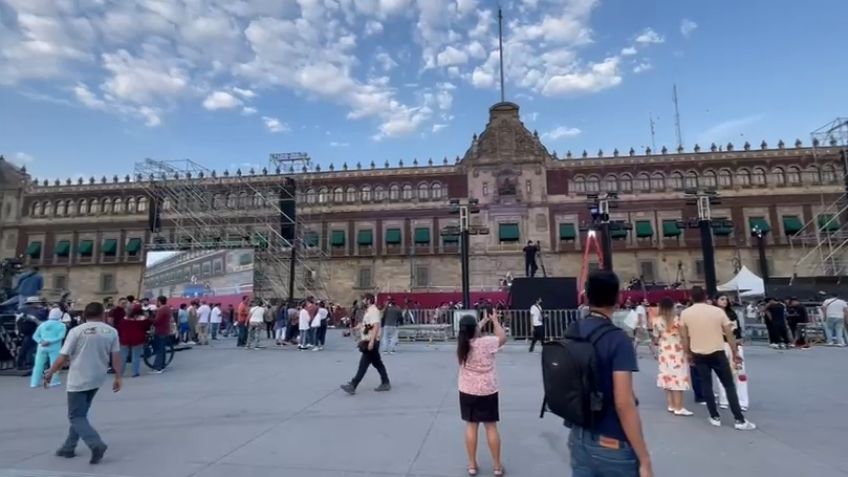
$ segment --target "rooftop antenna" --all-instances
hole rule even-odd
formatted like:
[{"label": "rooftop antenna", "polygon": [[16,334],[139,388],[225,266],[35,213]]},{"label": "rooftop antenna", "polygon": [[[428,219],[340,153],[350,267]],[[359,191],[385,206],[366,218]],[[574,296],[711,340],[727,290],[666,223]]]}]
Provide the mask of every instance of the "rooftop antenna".
[{"label": "rooftop antenna", "polygon": [[675,83],[673,86],[673,100],[675,112],[675,123],[677,143],[679,149],[683,147],[683,142],[679,110],[678,95],[676,85]]},{"label": "rooftop antenna", "polygon": [[500,82],[501,102],[505,102],[505,88],[504,77],[503,54],[503,31],[502,27],[503,19],[502,10],[499,5],[498,15],[499,27],[499,49],[500,71]]},{"label": "rooftop antenna", "polygon": [[651,146],[652,150],[656,150],[655,135],[655,122],[651,112],[650,114],[649,112],[649,119],[651,138]]}]

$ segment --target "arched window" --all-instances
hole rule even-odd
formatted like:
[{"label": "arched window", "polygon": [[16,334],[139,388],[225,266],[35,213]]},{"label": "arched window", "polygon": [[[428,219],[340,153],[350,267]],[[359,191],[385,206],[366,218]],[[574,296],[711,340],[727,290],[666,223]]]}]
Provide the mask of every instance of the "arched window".
[{"label": "arched window", "polygon": [[[227,193],[225,198],[226,202],[226,207],[230,209],[235,209],[237,206],[237,197],[232,193]],[[163,207],[166,209],[167,211],[167,207]]]},{"label": "arched window", "polygon": [[574,192],[577,193],[585,193],[586,191],[586,181],[584,177],[582,176],[576,176],[573,181],[574,185]]},{"label": "arched window", "polygon": [[61,217],[65,216],[66,212],[66,208],[65,201],[61,200],[60,200],[56,202],[56,211],[55,209],[56,216]]},{"label": "arched window", "polygon": [[651,175],[651,181],[650,188],[651,186],[651,191],[655,192],[664,191],[665,189],[665,179],[664,175],[660,172],[656,172]]},{"label": "arched window", "polygon": [[402,188],[402,200],[412,200],[413,196],[413,188],[411,184],[404,184]]},{"label": "arched window", "polygon": [[684,183],[685,189],[697,189],[699,181],[698,180],[698,176],[697,172],[693,171],[688,171],[685,177]]},{"label": "arched window", "polygon": [[344,200],[344,193],[342,188],[340,187],[336,187],[333,191],[333,202],[338,203],[342,203]]},{"label": "arched window", "polygon": [[316,193],[314,188],[308,188],[306,192],[306,203],[309,204],[314,204],[316,200]]},{"label": "arched window", "polygon": [[428,200],[429,198],[429,185],[426,183],[420,183],[418,186],[418,199],[421,200]]},{"label": "arched window", "polygon": [[736,182],[739,187],[749,187],[751,184],[751,172],[747,169],[744,168],[737,171],[737,177]]},{"label": "arched window", "polygon": [[392,184],[389,189],[389,200],[399,200],[400,196],[400,187],[396,184]]},{"label": "arched window", "polygon": [[374,189],[374,200],[378,202],[383,202],[386,198],[386,192],[385,188],[381,185],[377,185]]},{"label": "arched window", "polygon": [[595,193],[599,192],[600,186],[600,180],[598,176],[592,175],[588,177],[586,184],[586,193]]},{"label": "arched window", "polygon": [[644,172],[637,175],[635,182],[635,190],[638,192],[646,192],[650,190],[650,176]]},{"label": "arched window", "polygon": [[711,189],[715,189],[717,186],[717,179],[716,174],[713,170],[708,170],[703,173],[702,178],[702,183],[704,188]]},{"label": "arched window", "polygon": [[346,190],[346,195],[345,200],[349,203],[353,203],[357,201],[357,191],[355,187],[353,186],[348,186]]},{"label": "arched window", "polygon": [[774,167],[771,172],[771,177],[769,182],[773,185],[778,186],[784,186],[786,183],[786,177],[785,173],[783,169],[779,167]]},{"label": "arched window", "polygon": [[732,175],[731,171],[726,169],[719,170],[718,181],[718,186],[724,188],[731,188],[733,183],[732,179]]},{"label": "arched window", "polygon": [[435,200],[439,200],[442,199],[443,195],[443,188],[441,183],[437,182],[436,182],[432,184],[431,189],[431,198]]},{"label": "arched window", "polygon": [[257,208],[261,208],[265,206],[263,194],[259,191],[256,191],[253,196],[253,207]]},{"label": "arched window", "polygon": [[82,199],[79,201],[78,208],[78,213],[81,215],[86,215],[89,213],[88,202],[86,199]]},{"label": "arched window", "polygon": [[824,164],[821,169],[821,173],[822,183],[827,184],[832,183],[836,181],[836,175],[834,167],[832,164]]},{"label": "arched window", "polygon": [[52,202],[47,200],[44,204],[44,216],[49,217],[53,216],[54,210],[54,206]]},{"label": "arched window", "polygon": [[758,167],[753,169],[752,176],[752,181],[753,185],[758,186],[766,186],[766,174],[765,169]]},{"label": "arched window", "polygon": [[250,208],[252,199],[251,198],[247,191],[242,191],[239,195],[239,208],[244,209],[246,209]]},{"label": "arched window", "polygon": [[682,190],[684,187],[684,177],[682,173],[678,172],[673,172],[671,175],[671,188],[674,190]]},{"label": "arched window", "polygon": [[787,183],[791,185],[797,185],[801,183],[801,169],[796,166],[790,166],[787,170]]},{"label": "arched window", "polygon": [[116,214],[123,213],[124,211],[124,203],[122,199],[120,198],[115,198],[113,203],[113,207],[114,211]]},{"label": "arched window", "polygon": [[617,179],[615,175],[610,174],[610,175],[605,176],[602,186],[604,192],[618,192],[618,183]]},{"label": "arched window", "polygon": [[626,193],[631,193],[633,187],[632,182],[632,178],[630,174],[623,174],[619,181],[619,188],[621,192]]},{"label": "arched window", "polygon": [[213,195],[213,197],[212,206],[214,210],[220,210],[224,205],[224,201],[222,195],[217,193]]},{"label": "arched window", "polygon": [[323,187],[319,189],[318,198],[318,203],[321,204],[326,204],[329,200],[329,189],[325,187]]},{"label": "arched window", "polygon": [[363,202],[370,202],[372,198],[372,191],[371,186],[367,185],[363,185],[360,189],[360,200]]},{"label": "arched window", "polygon": [[804,169],[803,178],[803,182],[806,184],[820,184],[821,180],[820,172],[817,166],[811,165]]},{"label": "arched window", "polygon": [[[173,207],[173,203],[171,198],[167,197],[163,199],[162,208],[163,211],[170,211]],[[231,195],[228,199],[228,207],[236,207],[236,197]]]},{"label": "arched window", "polygon": [[32,205],[31,217],[32,216],[37,217],[42,215],[43,213],[43,206],[41,202],[35,201]]},{"label": "arched window", "polygon": [[104,198],[101,204],[101,210],[103,214],[111,214],[113,210],[112,205],[112,199],[110,198]]},{"label": "arched window", "polygon": [[77,214],[77,205],[76,201],[72,200],[68,200],[67,203],[67,215],[70,216],[76,216]]},{"label": "arched window", "polygon": [[148,198],[146,197],[139,197],[137,201],[138,207],[138,212],[141,213],[147,212],[148,202]]},{"label": "arched window", "polygon": [[[134,197],[130,197],[127,201],[127,212],[131,214],[135,214],[136,212],[136,198]],[[217,194],[215,197],[218,198]],[[217,205],[216,203],[216,207],[217,209]]]}]

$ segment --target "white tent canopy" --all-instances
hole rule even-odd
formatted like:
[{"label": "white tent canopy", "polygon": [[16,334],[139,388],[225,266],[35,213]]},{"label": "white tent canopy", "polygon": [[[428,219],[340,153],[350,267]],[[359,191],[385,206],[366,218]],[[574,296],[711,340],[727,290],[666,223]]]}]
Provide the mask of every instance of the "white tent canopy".
[{"label": "white tent canopy", "polygon": [[762,296],[764,293],[764,283],[763,279],[759,277],[748,269],[747,267],[743,266],[736,276],[728,282],[717,287],[718,291],[729,292],[738,292],[742,297],[753,296]]}]

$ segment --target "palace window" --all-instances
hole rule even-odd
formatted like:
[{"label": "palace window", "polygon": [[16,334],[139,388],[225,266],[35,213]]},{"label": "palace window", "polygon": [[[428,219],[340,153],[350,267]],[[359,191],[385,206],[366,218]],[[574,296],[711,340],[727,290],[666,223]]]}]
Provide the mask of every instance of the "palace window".
[{"label": "palace window", "polygon": [[671,188],[674,190],[682,190],[684,187],[684,178],[682,173],[678,172],[674,172],[671,176]]},{"label": "palace window", "polygon": [[315,189],[311,188],[308,188],[306,192],[306,203],[309,204],[314,204],[316,201],[316,194]]},{"label": "palace window", "polygon": [[796,166],[790,166],[787,170],[787,176],[786,174],[787,183],[791,185],[797,185],[801,183],[801,169]]},{"label": "palace window", "polygon": [[722,169],[718,175],[718,183],[719,187],[726,188],[732,187],[732,175],[730,171],[726,169]]},{"label": "palace window", "polygon": [[61,200],[58,200],[56,204],[56,216],[57,216],[61,217],[66,215],[66,206],[65,201]]},{"label": "palace window", "polygon": [[628,193],[632,192],[633,184],[632,177],[628,174],[623,174],[619,181],[619,190],[624,193]]},{"label": "palace window", "polygon": [[430,193],[429,185],[426,183],[422,183],[418,185],[418,199],[421,200],[428,200],[429,198],[429,191]]},{"label": "palace window", "polygon": [[758,186],[762,186],[766,185],[766,174],[764,168],[754,168],[752,175],[752,181],[753,185]]},{"label": "palace window", "polygon": [[832,164],[827,164],[821,167],[821,174],[822,182],[826,184],[832,183],[836,181],[836,175],[834,167]]},{"label": "palace window", "polygon": [[663,174],[659,172],[654,172],[651,177],[651,182],[650,186],[652,191],[657,192],[665,190],[665,178]]},{"label": "palace window", "polygon": [[784,186],[786,183],[786,176],[784,171],[781,167],[777,167],[771,170],[771,178],[770,182],[774,185],[779,186]]},{"label": "palace window", "polygon": [[90,206],[89,213],[93,215],[96,215],[100,213],[100,203],[98,199],[92,199],[90,203]]},{"label": "palace window", "polygon": [[805,169],[804,173],[803,182],[806,184],[820,184],[821,179],[820,172],[817,166],[811,165]]},{"label": "palace window", "polygon": [[618,185],[616,177],[613,175],[607,175],[603,181],[602,188],[604,192],[618,192]]},{"label": "palace window", "polygon": [[443,188],[441,183],[436,182],[432,184],[431,189],[431,198],[435,200],[437,200],[442,199],[443,195]]},{"label": "palace window", "polygon": [[650,176],[646,173],[640,173],[636,178],[635,183],[635,187],[636,191],[642,192],[646,192],[650,190]]},{"label": "palace window", "polygon": [[413,188],[411,184],[404,184],[402,190],[402,199],[405,200],[412,200],[413,198]]},{"label": "palace window", "polygon": [[390,201],[394,201],[399,200],[400,196],[400,187],[396,184],[392,184],[389,189],[389,199]]},{"label": "palace window", "polygon": [[325,204],[328,202],[329,198],[329,190],[325,187],[323,187],[319,189],[318,198],[318,203],[321,204]]},{"label": "palace window", "polygon": [[49,201],[46,201],[44,207],[44,215],[48,217],[54,216],[53,215],[53,203]]},{"label": "palace window", "polygon": [[[584,176],[576,176],[573,181],[574,187],[574,192],[579,194],[586,193],[586,182]],[[483,186],[486,186],[485,182]]]},{"label": "palace window", "polygon": [[751,174],[749,170],[744,168],[737,171],[737,176],[736,183],[741,187],[749,187],[751,184]]},{"label": "palace window", "polygon": [[365,185],[361,187],[360,191],[361,201],[364,202],[370,202],[371,200],[371,188],[369,185]]},{"label": "palace window", "polygon": [[595,193],[599,192],[600,186],[600,179],[596,176],[593,175],[588,177],[586,184],[586,193]]},{"label": "palace window", "polygon": [[378,202],[384,201],[386,198],[386,191],[384,187],[380,185],[374,187],[374,200]]},{"label": "palace window", "polygon": [[357,198],[357,191],[355,187],[351,186],[349,186],[346,190],[345,198],[346,202],[351,203],[352,203],[356,202]]},{"label": "palace window", "polygon": [[708,189],[715,189],[717,185],[716,173],[712,170],[704,172],[702,182],[703,180],[703,186]]},{"label": "palace window", "polygon": [[124,211],[124,204],[122,200],[123,199],[117,198],[114,201],[113,206],[115,214],[119,213],[123,213]]},{"label": "palace window", "polygon": [[342,187],[338,187],[333,190],[333,202],[336,203],[342,203],[344,200],[344,193]]},{"label": "palace window", "polygon": [[686,189],[697,189],[699,181],[698,180],[698,174],[694,171],[689,171],[686,175],[684,183]]}]

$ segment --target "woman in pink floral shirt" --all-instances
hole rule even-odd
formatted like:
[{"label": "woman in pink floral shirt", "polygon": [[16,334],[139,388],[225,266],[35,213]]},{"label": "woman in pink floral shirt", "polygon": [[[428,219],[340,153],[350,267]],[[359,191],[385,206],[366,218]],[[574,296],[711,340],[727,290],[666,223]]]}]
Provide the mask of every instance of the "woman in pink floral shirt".
[{"label": "woman in pink floral shirt", "polygon": [[[495,476],[502,476],[504,471],[500,458],[500,439],[497,427],[499,419],[498,384],[495,366],[495,354],[506,341],[506,333],[497,315],[490,309],[485,312],[486,316],[478,323],[476,317],[467,314],[460,320],[457,341],[458,345],[457,352],[459,367],[458,385],[462,420],[466,422],[465,439],[469,462],[468,474],[472,476],[477,475],[477,463],[476,456],[479,424],[483,423],[486,430],[487,441],[492,455]],[[493,325],[495,336],[482,336],[481,330],[490,321]]]}]

